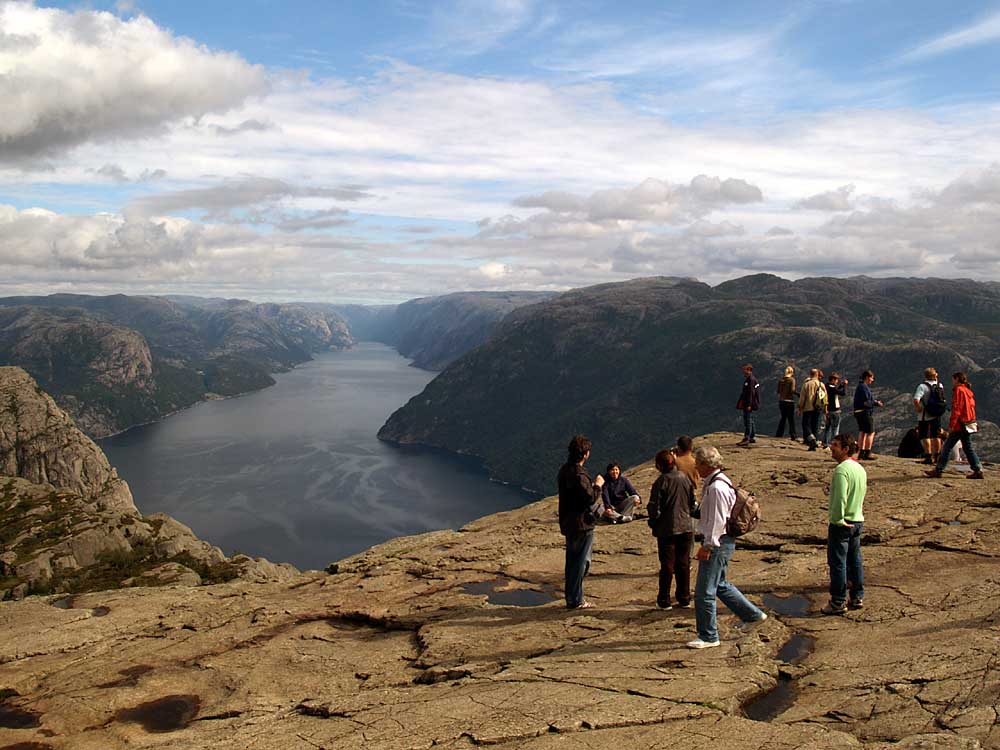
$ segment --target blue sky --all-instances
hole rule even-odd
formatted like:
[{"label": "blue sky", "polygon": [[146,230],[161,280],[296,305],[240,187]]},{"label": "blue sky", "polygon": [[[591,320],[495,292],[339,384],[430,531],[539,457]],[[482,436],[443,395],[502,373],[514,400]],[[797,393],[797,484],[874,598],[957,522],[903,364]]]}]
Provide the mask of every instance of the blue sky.
[{"label": "blue sky", "polygon": [[713,283],[747,273],[1000,276],[1000,3],[881,2],[557,3],[522,0],[351,2],[164,2],[25,3],[0,0],[0,91],[13,114],[0,128],[0,294],[56,291],[174,293],[210,290],[252,298],[384,302],[465,289],[557,289],[655,274],[695,275]]}]

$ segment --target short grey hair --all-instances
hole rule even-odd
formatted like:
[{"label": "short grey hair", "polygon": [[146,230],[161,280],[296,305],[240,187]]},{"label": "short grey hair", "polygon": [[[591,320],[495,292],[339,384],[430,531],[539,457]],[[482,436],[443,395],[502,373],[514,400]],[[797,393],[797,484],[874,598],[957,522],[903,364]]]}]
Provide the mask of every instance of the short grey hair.
[{"label": "short grey hair", "polygon": [[694,450],[695,463],[708,466],[714,469],[720,469],[724,466],[721,454],[718,449],[712,446],[700,446]]}]

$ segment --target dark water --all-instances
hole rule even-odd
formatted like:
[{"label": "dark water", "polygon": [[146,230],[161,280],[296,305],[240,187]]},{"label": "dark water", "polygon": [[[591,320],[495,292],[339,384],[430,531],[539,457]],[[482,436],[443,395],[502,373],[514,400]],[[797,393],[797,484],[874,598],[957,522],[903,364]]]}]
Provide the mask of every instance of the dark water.
[{"label": "dark water", "polygon": [[365,343],[350,351],[324,354],[277,379],[276,386],[235,399],[202,403],[158,423],[139,427],[100,442],[110,461],[131,486],[138,508],[145,514],[163,511],[192,527],[197,534],[231,554],[237,551],[314,569],[396,536],[459,526],[482,515],[518,507],[535,498],[519,490],[491,481],[475,462],[433,451],[397,448],[377,441],[375,435],[390,413],[420,391],[434,375],[408,366],[406,360],[384,345]]}]

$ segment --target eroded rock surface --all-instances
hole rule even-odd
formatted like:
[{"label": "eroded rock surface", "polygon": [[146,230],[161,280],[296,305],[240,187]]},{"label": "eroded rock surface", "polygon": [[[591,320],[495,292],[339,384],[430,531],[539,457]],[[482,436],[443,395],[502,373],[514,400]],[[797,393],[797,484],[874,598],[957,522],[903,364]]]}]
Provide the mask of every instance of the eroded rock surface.
[{"label": "eroded rock surface", "polygon": [[[563,555],[553,498],[473,522],[462,529],[397,539],[331,566],[331,574],[306,573],[289,582],[107,591],[76,596],[68,604],[52,597],[0,604],[0,689],[5,689],[4,708],[38,724],[0,729],[0,745],[35,742],[59,750],[135,748],[475,748],[639,747],[802,748],[1000,748],[996,709],[998,691],[1000,478],[968,483],[958,472],[937,480],[920,479],[922,466],[892,458],[868,465],[871,490],[865,511],[866,608],[843,617],[824,618],[817,612],[826,599],[825,493],[833,461],[789,441],[761,439],[756,450],[736,452],[734,435],[716,435],[733,477],[759,492],[766,517],[760,531],[745,538],[730,569],[732,579],[772,614],[766,623],[745,633],[721,607],[722,648],[696,652],[683,646],[694,635],[692,610],[656,611],[656,546],[643,522],[598,528],[592,570],[584,587],[595,609],[568,613],[560,602]],[[742,707],[781,682],[792,697],[769,722],[746,719]],[[627,473],[645,494],[655,474],[646,464]],[[794,658],[786,646],[794,635],[810,641]]]}]

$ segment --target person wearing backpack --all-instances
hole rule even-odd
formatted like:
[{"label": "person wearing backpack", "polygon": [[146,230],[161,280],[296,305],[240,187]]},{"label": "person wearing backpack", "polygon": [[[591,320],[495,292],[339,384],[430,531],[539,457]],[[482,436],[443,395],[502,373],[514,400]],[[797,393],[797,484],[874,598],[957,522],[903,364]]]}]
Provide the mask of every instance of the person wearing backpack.
[{"label": "person wearing backpack", "polygon": [[691,649],[702,649],[720,646],[717,622],[717,597],[747,625],[767,620],[767,615],[744,596],[737,587],[727,580],[727,568],[735,550],[735,539],[727,531],[728,522],[737,502],[737,492],[732,482],[723,472],[722,456],[716,447],[700,446],[695,451],[696,470],[703,480],[699,524],[703,540],[696,554],[699,562],[694,597],[697,638],[685,644]]},{"label": "person wearing backpack", "polygon": [[932,478],[940,478],[947,465],[952,448],[960,441],[972,470],[965,478],[983,480],[982,464],[972,445],[972,437],[978,430],[975,406],[975,399],[966,372],[955,372],[953,376],[952,408],[948,436],[945,441],[934,469],[925,472],[926,476]]},{"label": "person wearing backpack", "polygon": [[941,419],[947,409],[944,386],[939,382],[937,370],[932,367],[924,370],[924,380],[916,389],[913,399],[914,408],[918,416],[918,434],[923,447],[923,464],[937,464],[943,441],[938,436],[941,429]]},{"label": "person wearing backpack", "polygon": [[[852,609],[862,609],[864,595],[863,566],[861,552],[861,536],[864,519],[863,506],[867,488],[867,472],[853,457],[857,450],[857,444],[852,435],[839,433],[831,440],[831,454],[837,464],[830,482],[829,501],[828,560],[830,572],[830,602],[820,610],[824,615],[841,615]],[[850,581],[850,593],[848,598],[848,581]]]}]

